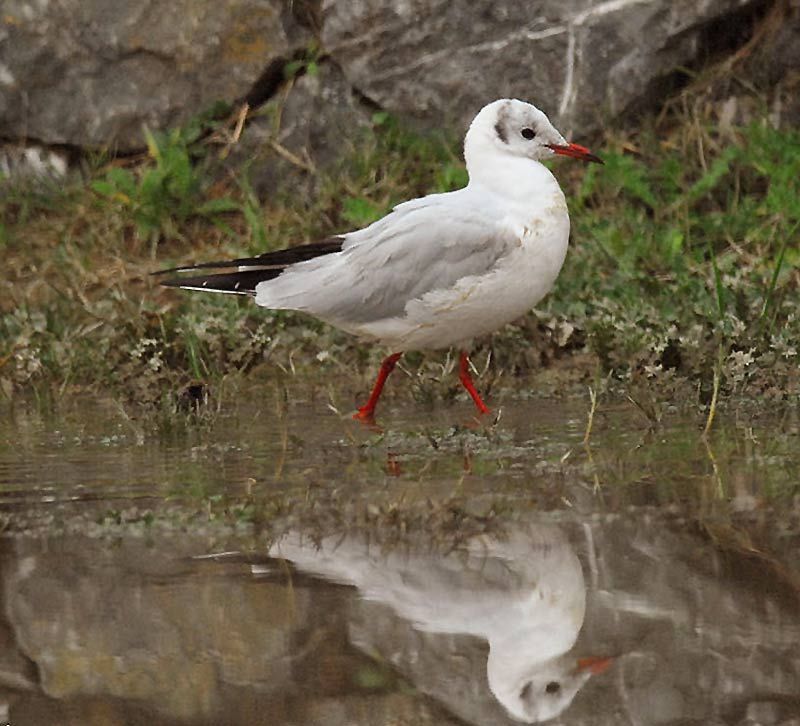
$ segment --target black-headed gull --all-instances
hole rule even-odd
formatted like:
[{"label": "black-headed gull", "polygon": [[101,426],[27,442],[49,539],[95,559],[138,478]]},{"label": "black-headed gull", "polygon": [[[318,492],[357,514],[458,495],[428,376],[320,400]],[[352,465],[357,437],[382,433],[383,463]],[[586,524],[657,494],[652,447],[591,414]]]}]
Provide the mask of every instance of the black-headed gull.
[{"label": "black-headed gull", "polygon": [[467,352],[471,339],[492,332],[529,311],[552,288],[566,256],[570,225],[565,197],[553,175],[541,162],[557,154],[602,164],[587,148],[566,141],[540,109],[516,99],[500,99],[484,107],[473,120],[465,137],[464,153],[469,179],[467,186],[454,192],[433,194],[399,204],[386,216],[363,229],[335,236],[319,242],[234,260],[185,266],[163,271],[180,273],[217,268],[225,271],[167,280],[163,284],[182,288],[254,296],[258,306],[306,312],[341,329],[398,351],[384,360],[369,399],[354,416],[371,421],[383,386],[404,350],[460,348],[460,380],[482,414],[489,411],[472,383]]}]

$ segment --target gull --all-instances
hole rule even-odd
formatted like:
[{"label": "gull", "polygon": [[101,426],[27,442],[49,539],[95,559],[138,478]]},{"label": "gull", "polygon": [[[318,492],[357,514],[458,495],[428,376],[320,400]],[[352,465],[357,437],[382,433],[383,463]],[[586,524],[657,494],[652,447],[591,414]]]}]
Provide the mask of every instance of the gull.
[{"label": "gull", "polygon": [[[271,546],[269,556],[289,561],[300,571],[337,583],[354,585],[365,600],[383,603],[421,632],[478,637],[490,645],[485,665],[487,688],[513,719],[529,724],[550,720],[564,711],[591,676],[603,673],[612,665],[613,657],[579,656],[572,652],[585,618],[586,587],[580,562],[563,530],[553,525],[519,522],[497,537],[486,534],[472,537],[439,555],[424,543],[378,547],[364,534],[331,535],[320,539],[305,537],[297,531],[288,531]],[[446,679],[452,652],[440,664]]]},{"label": "gull", "polygon": [[432,194],[398,204],[389,214],[366,227],[311,243],[240,259],[183,266],[157,273],[196,273],[190,276],[166,280],[161,284],[187,289],[253,296],[257,305],[272,309],[302,311],[340,329],[395,351],[384,359],[369,398],[353,417],[371,423],[384,384],[405,350],[460,349],[459,378],[481,414],[490,413],[471,379],[468,352],[472,339],[488,334],[525,314],[550,291],[560,271],[567,252],[570,224],[565,197],[551,171],[540,162],[559,155],[602,164],[602,160],[581,145],[567,142],[538,107],[516,99],[498,99],[481,109],[465,134],[464,153],[469,182],[462,190]]}]

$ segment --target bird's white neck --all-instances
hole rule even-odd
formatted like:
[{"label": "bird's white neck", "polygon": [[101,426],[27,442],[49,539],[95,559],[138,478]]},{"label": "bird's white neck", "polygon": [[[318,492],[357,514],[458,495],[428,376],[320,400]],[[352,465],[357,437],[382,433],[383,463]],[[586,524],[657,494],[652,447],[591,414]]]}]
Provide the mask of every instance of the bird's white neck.
[{"label": "bird's white neck", "polygon": [[498,154],[495,150],[472,149],[466,148],[465,155],[469,179],[469,186],[485,189],[512,204],[518,204],[527,210],[540,206],[551,206],[554,198],[563,203],[564,197],[557,181],[549,169],[538,161],[509,154]]}]

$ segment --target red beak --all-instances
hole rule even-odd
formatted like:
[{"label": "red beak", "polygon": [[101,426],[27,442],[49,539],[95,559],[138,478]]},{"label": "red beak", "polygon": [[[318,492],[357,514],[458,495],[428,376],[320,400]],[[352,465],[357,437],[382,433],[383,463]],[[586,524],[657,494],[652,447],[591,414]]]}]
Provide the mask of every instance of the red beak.
[{"label": "red beak", "polygon": [[597,657],[592,656],[588,657],[580,658],[577,661],[577,671],[588,671],[593,675],[598,675],[606,671],[611,665],[614,659],[610,657]]},{"label": "red beak", "polygon": [[603,160],[590,152],[587,148],[575,143],[569,143],[565,145],[548,144],[547,146],[555,153],[589,162],[604,164]]}]

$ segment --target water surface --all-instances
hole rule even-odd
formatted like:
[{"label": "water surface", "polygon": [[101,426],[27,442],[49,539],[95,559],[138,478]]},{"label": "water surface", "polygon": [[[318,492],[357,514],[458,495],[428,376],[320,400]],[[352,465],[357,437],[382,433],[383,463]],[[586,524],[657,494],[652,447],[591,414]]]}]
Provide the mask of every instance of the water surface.
[{"label": "water surface", "polygon": [[723,414],[708,441],[701,436],[702,418],[674,413],[655,424],[629,401],[600,406],[588,443],[584,442],[589,403],[583,399],[511,401],[496,426],[476,426],[465,403],[430,410],[409,404],[383,410],[384,431],[368,430],[329,409],[329,397],[300,390],[289,404],[270,390],[256,390],[224,402],[220,410],[188,421],[139,417],[108,401],[70,400],[47,412],[27,403],[2,411],[0,426],[0,724],[517,724],[795,724],[800,717],[800,498],[797,414]]}]

